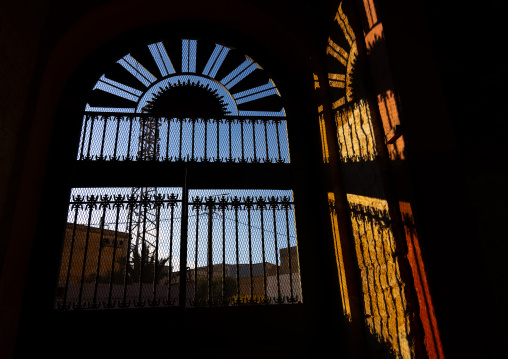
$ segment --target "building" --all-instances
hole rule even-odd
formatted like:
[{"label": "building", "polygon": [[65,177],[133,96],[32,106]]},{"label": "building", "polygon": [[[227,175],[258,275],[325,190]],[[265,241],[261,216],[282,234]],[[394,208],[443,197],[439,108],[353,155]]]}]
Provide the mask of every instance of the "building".
[{"label": "building", "polygon": [[[377,323],[381,310],[366,311],[368,297],[382,298],[385,278],[373,276],[407,257],[405,288],[413,287],[412,309],[418,354],[429,350],[434,357],[474,357],[500,357],[505,353],[506,329],[501,324],[508,320],[506,285],[506,185],[504,104],[506,91],[506,65],[500,52],[505,41],[504,6],[493,0],[471,5],[428,1],[341,1],[349,6],[349,21],[356,24],[358,58],[373,59],[367,67],[374,122],[382,172],[370,172],[373,149],[369,129],[355,121],[366,113],[362,101],[336,118],[347,74],[329,68],[338,65],[341,53],[330,41],[351,52],[346,38],[340,45],[334,37],[342,32],[343,17],[336,16],[340,1],[298,3],[287,1],[185,2],[149,1],[74,1],[44,0],[30,3],[3,2],[0,6],[1,67],[0,186],[0,320],[2,357],[30,357],[35,347],[40,355],[66,356],[79,350],[83,356],[103,355],[164,355],[185,350],[186,356],[258,357],[269,352],[274,357],[326,357],[331,352],[343,357],[375,357],[387,352],[386,341],[378,339],[390,331]],[[271,73],[297,119],[288,130],[295,167],[290,174],[299,203],[297,207],[300,265],[304,302],[301,306],[222,308],[215,311],[169,311],[82,312],[71,315],[52,311],[62,251],[61,233],[65,225],[70,182],[75,186],[131,186],[130,176],[121,176],[120,165],[108,163],[99,171],[78,170],[74,165],[83,110],[76,108],[101,74],[100,61],[115,63],[132,38],[141,39],[155,29],[179,30],[186,38],[207,36],[243,46]],[[383,232],[386,223],[399,225],[395,239],[410,248],[386,256],[383,245],[391,242],[391,235]],[[137,177],[169,179],[176,172],[148,165],[136,173]],[[268,176],[241,169],[229,181],[258,179],[259,187],[269,187]],[[364,200],[378,197],[380,192],[391,194],[380,202]],[[400,123],[391,122],[395,109],[400,115]],[[217,186],[212,175],[206,177],[210,185]],[[267,328],[291,328],[272,333]],[[330,215],[328,201],[335,201]],[[290,176],[282,171],[275,178]]]}]

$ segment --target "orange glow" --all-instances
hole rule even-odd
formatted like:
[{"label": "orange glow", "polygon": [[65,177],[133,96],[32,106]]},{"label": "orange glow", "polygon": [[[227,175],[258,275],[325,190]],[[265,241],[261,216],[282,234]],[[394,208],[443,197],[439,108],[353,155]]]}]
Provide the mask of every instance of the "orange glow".
[{"label": "orange glow", "polygon": [[369,51],[373,48],[373,44],[377,41],[384,39],[384,32],[383,28],[382,23],[378,23],[366,34],[365,35],[365,41],[367,50]]},{"label": "orange glow", "polygon": [[329,83],[330,87],[345,88],[345,84],[346,76],[343,74],[337,74],[329,73],[328,75]]},{"label": "orange glow", "polygon": [[374,137],[373,132],[370,115],[370,110],[368,104],[364,101],[358,101],[358,103],[336,113],[337,134],[340,152],[340,159],[345,162],[351,161],[356,162],[370,160],[374,160],[377,153],[375,147]]},{"label": "orange glow", "polygon": [[364,6],[369,26],[369,28],[371,28],[378,22],[377,15],[375,8],[373,0],[364,0]]},{"label": "orange glow", "polygon": [[344,13],[342,9],[342,3],[340,3],[338,10],[336,14],[335,19],[337,21],[343,32],[345,37],[348,42],[351,47],[356,40],[354,33],[350,25],[347,17]]},{"label": "orange glow", "polygon": [[328,45],[326,50],[326,54],[332,55],[334,57],[345,66],[347,66],[348,53],[342,48],[334,42],[329,38],[328,41]]},{"label": "orange glow", "polygon": [[318,77],[316,74],[313,74],[314,82],[315,90],[319,88],[320,88]]},{"label": "orange glow", "polygon": [[429,289],[423,261],[410,203],[406,202],[399,202],[400,210],[402,214],[408,248],[408,260],[411,266],[412,271],[420,308],[420,316],[425,335],[424,341],[429,358],[444,358],[443,348],[441,342],[436,318]]},{"label": "orange glow", "polygon": [[395,241],[390,225],[390,218],[388,212],[388,204],[385,200],[355,195],[347,194],[347,199],[349,203],[355,246],[362,282],[362,286],[365,308],[366,323],[371,333],[378,337],[380,341],[387,343],[396,353],[398,358],[411,358],[412,355],[408,339],[410,335],[410,326],[403,286],[397,261],[395,259]]},{"label": "orange glow", "polygon": [[334,193],[328,192],[328,198],[330,213],[332,228],[334,240],[335,252],[339,281],[343,310],[344,314],[349,321],[351,321],[351,313],[349,301],[349,297],[346,282],[342,250],[342,246],[340,240],[338,224],[337,216],[335,208],[335,200]]},{"label": "orange glow", "polygon": [[323,107],[322,105],[318,107],[319,119],[321,138],[322,147],[323,161],[325,163],[329,163],[329,154],[327,141],[325,124],[324,120]]},{"label": "orange glow", "polygon": [[383,94],[378,96],[378,105],[381,117],[390,159],[394,160],[399,159],[405,159],[405,146],[403,138],[399,132],[400,130],[400,120],[394,93],[390,89]]}]

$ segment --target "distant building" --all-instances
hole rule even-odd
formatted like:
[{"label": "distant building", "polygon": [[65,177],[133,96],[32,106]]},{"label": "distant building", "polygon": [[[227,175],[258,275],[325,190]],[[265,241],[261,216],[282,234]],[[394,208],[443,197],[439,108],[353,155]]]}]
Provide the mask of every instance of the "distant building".
[{"label": "distant building", "polygon": [[[59,280],[59,287],[64,286],[69,275],[68,283],[71,284],[81,283],[83,277],[85,282],[94,282],[98,270],[99,276],[109,275],[113,268],[113,272],[120,271],[121,269],[120,263],[125,263],[129,234],[124,232],[116,232],[113,230],[97,227],[88,227],[88,225],[67,223],[64,241],[62,260],[60,269]],[[98,267],[99,250],[100,252],[100,264]],[[83,266],[86,257],[86,262],[83,268]],[[70,264],[70,273],[69,270],[69,262]]]}]

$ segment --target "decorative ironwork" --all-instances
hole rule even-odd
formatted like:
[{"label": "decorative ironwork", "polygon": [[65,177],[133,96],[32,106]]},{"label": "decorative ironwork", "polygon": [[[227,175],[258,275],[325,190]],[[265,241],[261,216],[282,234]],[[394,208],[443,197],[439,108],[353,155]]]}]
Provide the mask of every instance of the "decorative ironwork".
[{"label": "decorative ironwork", "polygon": [[[86,310],[172,306],[217,306],[294,303],[301,302],[298,257],[294,224],[293,202],[286,191],[270,191],[282,195],[266,196],[267,190],[232,190],[228,193],[219,193],[215,190],[191,190],[186,203],[180,189],[158,188],[158,194],[133,194],[129,188],[78,188],[72,190],[59,279],[59,287],[55,307],[61,310]],[[182,235],[182,206],[188,207],[187,236]],[[151,210],[154,214],[154,228],[148,227],[146,215]],[[182,304],[178,298],[183,283],[187,299]],[[138,212],[143,216],[139,227],[133,226]],[[178,269],[185,260],[187,270],[183,273]],[[150,238],[146,231],[153,231]]]},{"label": "decorative ironwork", "polygon": [[206,162],[267,163],[290,163],[286,129],[286,122],[284,118],[267,116],[261,117],[223,116],[219,118],[174,118],[157,116],[147,113],[134,114],[130,113],[111,113],[87,112],[84,117],[77,160],[83,161],[113,161]]}]

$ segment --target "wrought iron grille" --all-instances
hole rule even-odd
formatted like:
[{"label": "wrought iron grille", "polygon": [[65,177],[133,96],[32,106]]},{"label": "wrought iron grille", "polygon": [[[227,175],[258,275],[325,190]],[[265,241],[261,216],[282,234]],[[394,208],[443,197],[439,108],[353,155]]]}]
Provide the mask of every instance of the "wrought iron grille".
[{"label": "wrought iron grille", "polygon": [[[74,188],[71,193],[55,307],[60,310],[97,309],[173,306],[218,306],[295,303],[302,301],[292,195],[290,191],[244,190],[190,190],[187,203],[180,188],[157,188],[153,194],[135,194],[131,188]],[[140,223],[134,224],[136,217]],[[187,205],[187,211],[181,210]]]},{"label": "wrought iron grille", "polygon": [[[290,163],[285,117],[264,117],[226,116],[216,119],[154,117],[148,114],[87,112],[84,116],[77,160],[102,161],[158,161],[177,162],[181,161],[212,162],[280,163]],[[155,144],[156,148],[149,154],[140,150],[145,143]]]}]

